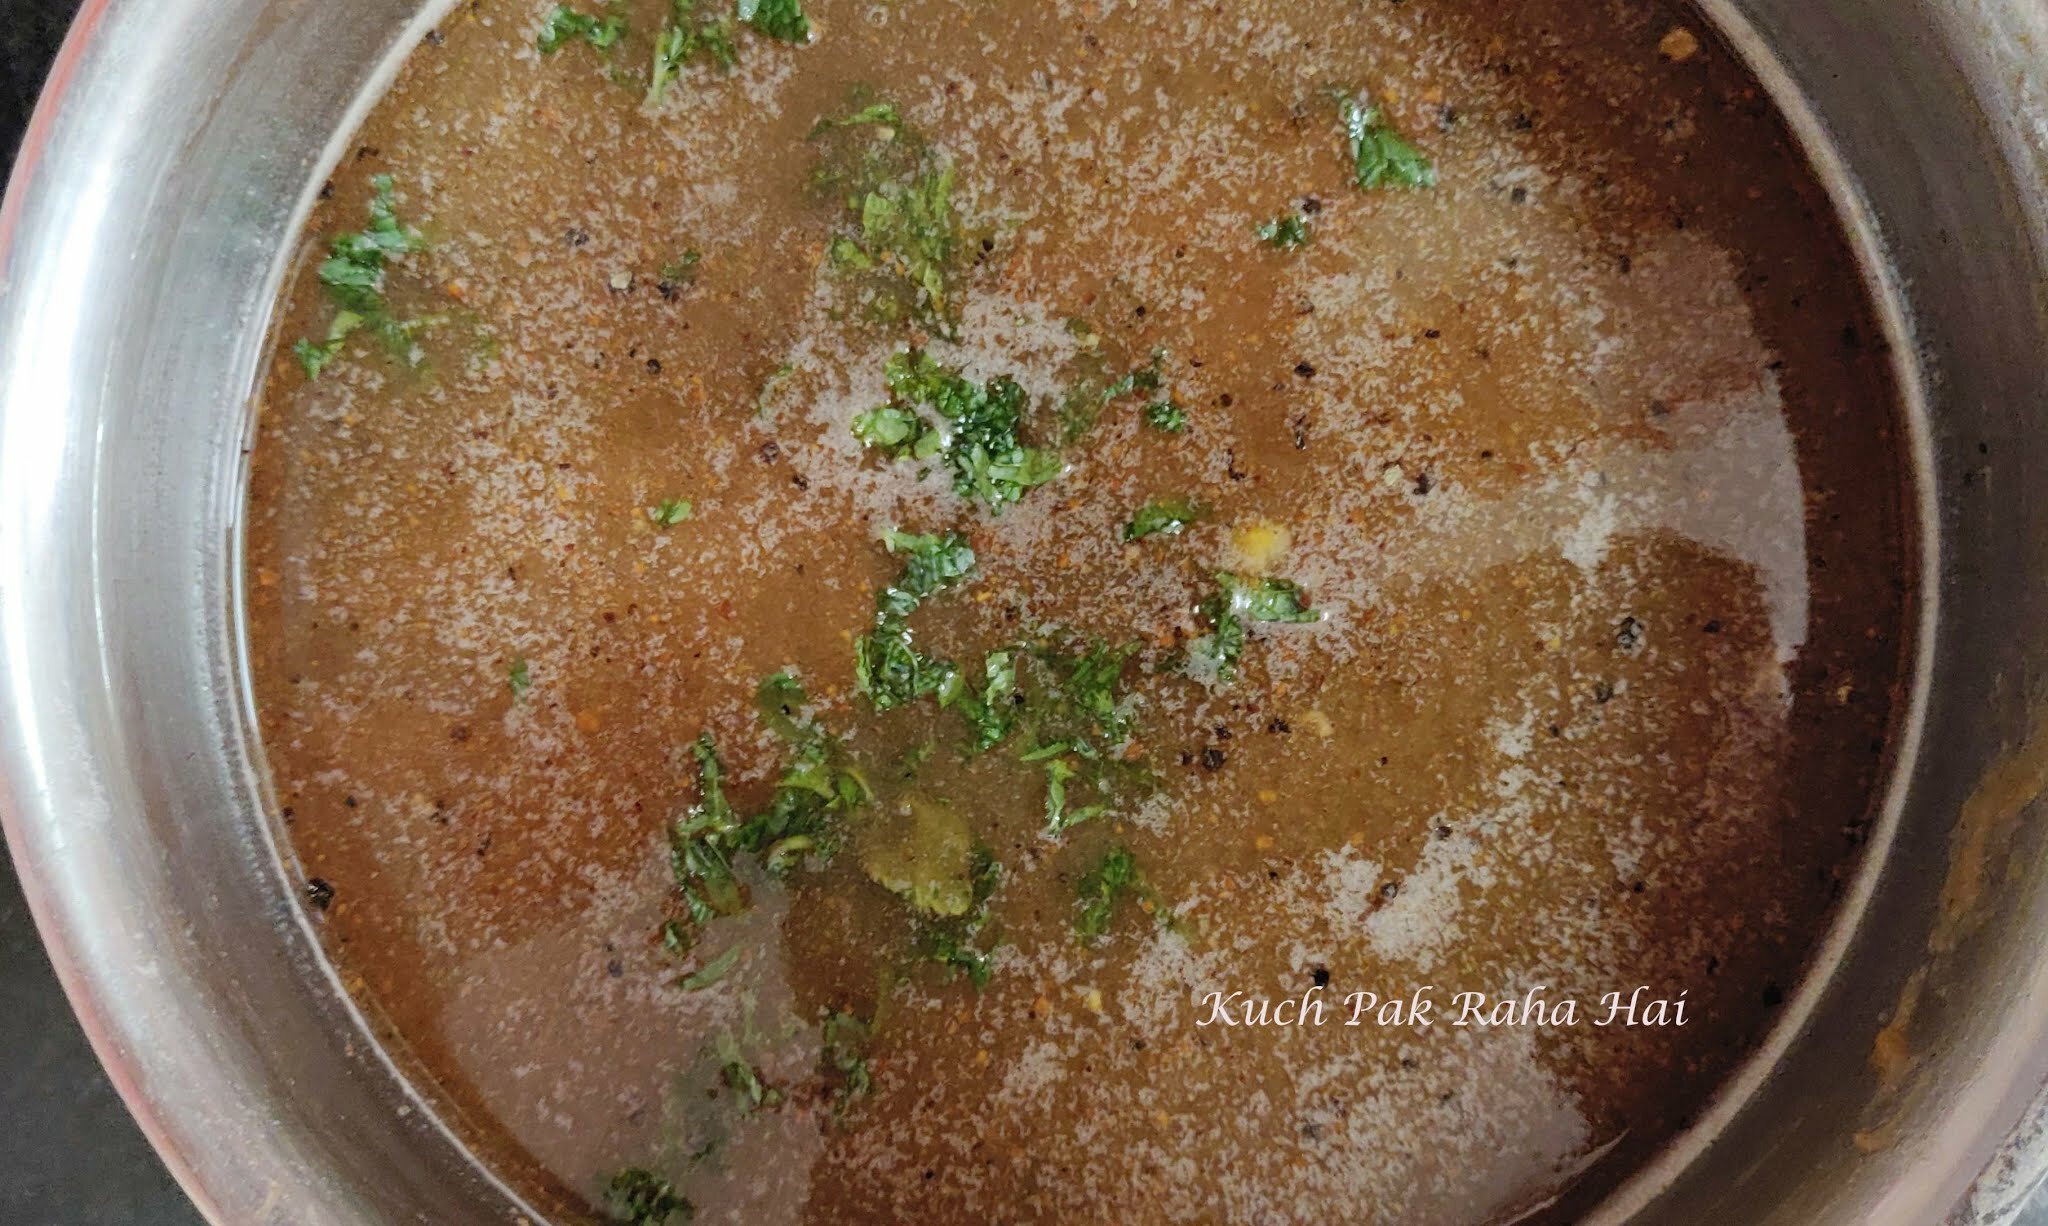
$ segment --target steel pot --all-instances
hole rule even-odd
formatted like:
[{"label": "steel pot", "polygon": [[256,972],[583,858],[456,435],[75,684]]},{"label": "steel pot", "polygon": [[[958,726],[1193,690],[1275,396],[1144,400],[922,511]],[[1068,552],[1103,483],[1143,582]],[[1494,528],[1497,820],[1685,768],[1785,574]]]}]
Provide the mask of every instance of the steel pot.
[{"label": "steel pot", "polygon": [[[89,0],[58,61],[0,214],[0,819],[60,977],[114,1081],[171,1169],[209,1218],[221,1223],[500,1223],[538,1216],[490,1174],[382,1051],[308,929],[262,789],[242,647],[237,558],[252,386],[290,242],[345,138],[446,0]],[[2048,764],[2048,504],[2028,483],[2048,462],[2048,4],[2041,0],[1708,0],[1709,14],[1774,92],[1831,187],[1865,257],[1912,404],[1923,575],[1918,670],[1884,818],[1819,964],[1763,1048],[1685,1135],[1592,1215],[1601,1222],[1902,1223],[2008,1220],[2048,1168],[2041,1099],[2048,1061],[2048,830],[2034,818]]]}]

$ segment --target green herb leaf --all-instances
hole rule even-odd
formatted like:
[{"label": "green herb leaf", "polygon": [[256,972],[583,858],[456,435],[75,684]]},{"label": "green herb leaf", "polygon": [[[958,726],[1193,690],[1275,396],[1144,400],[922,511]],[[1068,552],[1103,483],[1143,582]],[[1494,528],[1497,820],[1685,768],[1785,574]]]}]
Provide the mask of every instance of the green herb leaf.
[{"label": "green herb leaf", "polygon": [[[893,354],[884,370],[892,402],[856,417],[852,429],[863,442],[897,458],[925,459],[937,454],[953,475],[953,487],[960,496],[978,500],[994,514],[1023,497],[1026,492],[1057,477],[1065,466],[1056,453],[1024,446],[1019,434],[1026,397],[1021,385],[1004,376],[979,385],[931,359],[922,349]],[[923,413],[933,414],[945,424],[934,428]]]},{"label": "green herb leaf", "polygon": [[1164,386],[1163,364],[1165,354],[1155,351],[1150,361],[1146,366],[1133,369],[1107,388],[1104,395],[1105,402],[1113,401],[1131,393],[1156,391]]},{"label": "green herb leaf", "polygon": [[424,250],[427,244],[418,231],[401,223],[396,216],[394,180],[387,174],[372,178],[372,197],[368,207],[369,222],[362,231],[338,235],[330,240],[329,253],[316,274],[338,311],[322,341],[300,340],[293,349],[309,379],[315,379],[340,352],[349,336],[365,330],[377,337],[390,354],[411,364],[416,362],[415,333],[437,320],[428,319],[401,321],[393,316],[383,293],[388,259]]},{"label": "green herb leaf", "polygon": [[777,1107],[785,1099],[782,1091],[769,1085],[749,1059],[742,1053],[738,1040],[729,1031],[720,1035],[715,1045],[716,1056],[722,1061],[721,1081],[739,1098],[743,1115],[765,1107]]},{"label": "green herb leaf", "polygon": [[707,58],[723,69],[730,70],[738,60],[731,22],[723,18],[699,15],[697,0],[671,0],[669,11],[656,37],[646,104],[652,107],[662,102],[669,87],[688,63],[699,57]]},{"label": "green herb leaf", "polygon": [[508,686],[515,699],[524,697],[529,691],[533,684],[529,665],[527,660],[522,657],[513,659],[508,671]]},{"label": "green herb leaf", "polygon": [[1421,152],[1392,129],[1377,105],[1348,95],[1339,101],[1340,116],[1354,165],[1354,185],[1367,190],[1389,187],[1421,188],[1432,187],[1437,181],[1435,169]]},{"label": "green herb leaf", "polygon": [[926,536],[890,530],[883,540],[892,553],[905,555],[905,566],[898,578],[878,595],[876,626],[856,644],[856,686],[880,710],[888,710],[921,697],[937,694],[951,681],[954,665],[916,651],[907,619],[924,599],[960,582],[974,569],[974,552],[960,535]]},{"label": "green herb leaf", "polygon": [[866,271],[875,268],[875,258],[867,253],[856,240],[847,235],[834,236],[828,247],[828,259],[836,270]]},{"label": "green herb leaf", "polygon": [[737,14],[740,20],[747,23],[761,33],[784,41],[801,43],[808,41],[810,30],[809,21],[801,6],[800,0],[737,0]]},{"label": "green herb leaf", "polygon": [[[1086,375],[1063,396],[1058,410],[1065,440],[1072,443],[1095,424],[1105,410],[1117,400],[1139,393],[1159,393],[1164,386],[1164,352],[1155,351],[1147,365],[1130,370],[1116,380],[1102,385],[1100,375]],[[1168,396],[1153,395],[1142,409],[1143,419],[1154,428],[1176,433],[1186,428],[1186,413]],[[1087,335],[1086,323],[1070,320],[1070,330],[1077,326]],[[1090,367],[1099,366],[1099,360],[1091,355],[1084,364]]]},{"label": "green herb leaf", "polygon": [[[831,737],[800,715],[804,693],[793,677],[780,672],[764,681],[758,693],[768,725],[791,743],[792,755],[767,810],[742,818],[724,794],[722,762],[709,735],[700,736],[692,751],[698,763],[700,799],[670,826],[670,867],[690,925],[698,925],[742,911],[748,904],[732,865],[739,855],[754,855],[768,875],[781,877],[810,855],[828,859],[836,848],[842,818],[871,799],[871,791],[856,768],[842,764]],[[664,942],[675,952],[688,951],[694,935],[677,920],[664,929]]]},{"label": "green herb leaf", "polygon": [[1116,846],[1080,878],[1077,888],[1080,905],[1074,924],[1077,933],[1084,941],[1098,938],[1107,932],[1119,899],[1126,894],[1144,896],[1150,892],[1139,869],[1135,855],[1126,847]]},{"label": "green herb leaf", "polygon": [[807,139],[815,139],[831,129],[864,126],[875,126],[893,130],[902,128],[903,124],[899,113],[894,103],[884,100],[870,103],[842,116],[820,118],[807,135]]},{"label": "green herb leaf", "polygon": [[852,228],[834,237],[828,247],[828,264],[855,284],[868,316],[888,325],[913,320],[950,339],[956,334],[951,283],[961,238],[953,200],[954,168],[903,122],[895,106],[885,101],[870,101],[842,116],[822,118],[811,128],[810,139],[820,144],[820,160],[811,177],[817,191],[841,202]]},{"label": "green herb leaf", "polygon": [[985,989],[992,978],[993,964],[990,953],[948,932],[929,935],[924,946],[928,959],[946,968],[953,974],[964,973],[977,990]]},{"label": "green herb leaf", "polygon": [[985,989],[992,978],[993,964],[989,953],[949,931],[942,931],[926,936],[923,947],[927,958],[956,974],[964,972],[977,991]]},{"label": "green herb leaf", "polygon": [[821,1043],[820,1066],[829,1083],[835,1119],[841,1116],[856,1102],[872,1092],[872,1077],[867,1056],[867,1047],[873,1036],[872,1025],[851,1013],[827,1009],[821,1023]]},{"label": "green herb leaf", "polygon": [[1269,578],[1247,581],[1226,573],[1218,576],[1229,594],[1233,610],[1254,622],[1311,623],[1321,620],[1321,614],[1308,606],[1300,589],[1295,583],[1282,579]]},{"label": "green herb leaf", "polygon": [[1132,717],[1119,693],[1123,671],[1140,644],[1133,642],[1118,647],[1096,642],[1075,653],[1042,648],[1034,656],[1051,675],[1050,694],[1035,710],[1034,747],[1024,758],[1030,762],[1057,753],[1075,753],[1090,759],[1106,758],[1129,739]]},{"label": "green herb leaf", "polygon": [[723,979],[737,964],[743,951],[740,946],[734,945],[711,961],[679,981],[679,986],[688,991],[699,991],[714,985]]},{"label": "green herb leaf", "polygon": [[1068,803],[1067,784],[1077,778],[1079,773],[1065,758],[1055,757],[1043,762],[1047,781],[1045,799],[1046,833],[1056,836],[1076,825],[1100,816],[1108,810],[1107,804],[1101,803],[1070,807]]},{"label": "green herb leaf", "polygon": [[1227,572],[1217,573],[1219,592],[1203,603],[1201,612],[1211,621],[1212,632],[1190,646],[1196,657],[1208,664],[1218,681],[1231,680],[1245,643],[1245,622],[1310,623],[1321,620],[1321,613],[1309,607],[1299,587],[1289,580],[1270,578],[1248,580]]},{"label": "green herb leaf", "polygon": [[745,900],[732,868],[732,854],[737,845],[741,822],[723,792],[723,768],[712,739],[705,733],[692,747],[698,763],[700,798],[670,828],[671,869],[691,921],[699,925],[719,916],[736,914],[745,907]]},{"label": "green herb leaf", "polygon": [[[1118,694],[1126,663],[1139,647],[1136,642],[1112,648],[1104,643],[1094,643],[1076,652],[1039,647],[1031,655],[1048,676],[1046,692],[1026,708],[1033,732],[1019,759],[1041,763],[1044,770],[1044,815],[1049,836],[1111,812],[1115,786],[1133,777],[1122,753],[1136,719],[1128,701]],[[1086,789],[1085,802],[1075,794],[1075,787]]]},{"label": "green herb leaf", "polygon": [[1176,535],[1205,516],[1207,510],[1202,503],[1186,497],[1153,499],[1144,504],[1123,529],[1123,540],[1134,541],[1158,534]]},{"label": "green herb leaf", "polygon": [[891,405],[885,405],[858,415],[852,423],[853,432],[865,446],[880,450],[894,458],[927,459],[938,452],[944,444],[944,436],[920,416],[908,409]]},{"label": "green herb leaf", "polygon": [[663,265],[658,271],[658,282],[671,288],[689,286],[695,282],[698,268],[703,258],[702,253],[694,248],[688,248],[678,258]]},{"label": "green herb leaf", "polygon": [[[1129,743],[1134,716],[1129,703],[1119,694],[1123,672],[1139,645],[1135,642],[1115,647],[1097,641],[1078,651],[1041,647],[1032,656],[1048,675],[1046,694],[1028,709],[1032,724],[1031,745],[1020,756],[1023,761],[1042,763],[1046,776],[1046,831],[1050,836],[1109,812],[1123,747]],[[1087,803],[1080,803],[1073,793],[1074,784],[1089,789]]]},{"label": "green herb leaf", "polygon": [[538,49],[544,54],[554,54],[570,41],[582,41],[601,51],[609,49],[620,41],[626,33],[626,18],[614,8],[603,17],[580,13],[566,5],[558,4],[549,14],[536,40]]},{"label": "green herb leaf", "polygon": [[1188,418],[1184,409],[1169,398],[1150,402],[1142,412],[1147,425],[1166,433],[1181,433],[1187,428]]},{"label": "green herb leaf", "polygon": [[657,506],[648,508],[647,512],[651,520],[657,527],[664,528],[672,527],[693,517],[693,505],[689,500],[670,498],[661,501]]},{"label": "green herb leaf", "polygon": [[980,691],[970,690],[957,672],[939,693],[940,707],[957,709],[976,733],[970,743],[971,752],[983,752],[997,744],[1009,731],[1015,719],[1019,692],[1014,652],[1003,650],[989,653],[984,660],[984,679]]},{"label": "green herb leaf", "polygon": [[679,1194],[671,1183],[642,1168],[630,1168],[617,1173],[607,1181],[604,1198],[607,1213],[612,1222],[625,1226],[681,1226],[693,1219],[695,1210],[691,1202]]},{"label": "green herb leaf", "polygon": [[1217,681],[1226,682],[1233,678],[1246,641],[1244,622],[1225,605],[1204,605],[1204,611],[1213,625],[1210,633],[1194,641],[1189,648],[1195,659],[1202,661]]},{"label": "green herb leaf", "polygon": [[992,948],[980,945],[980,938],[991,922],[989,904],[1001,880],[1001,868],[988,847],[978,844],[972,850],[970,862],[971,906],[967,913],[956,918],[926,921],[920,925],[918,948],[923,957],[944,967],[952,974],[964,973],[977,990],[985,989],[992,975]]},{"label": "green herb leaf", "polygon": [[949,662],[924,654],[914,647],[910,629],[898,620],[885,621],[856,643],[856,688],[870,699],[877,710],[886,711],[921,698],[937,694],[952,678],[956,668]]},{"label": "green herb leaf", "polygon": [[338,356],[347,338],[364,324],[363,316],[346,309],[337,312],[324,340],[317,344],[307,339],[301,339],[294,345],[294,352],[300,361],[309,381],[317,379],[326,365]]},{"label": "green herb leaf", "polygon": [[885,533],[883,540],[889,552],[904,557],[904,565],[899,577],[878,597],[878,609],[885,614],[905,616],[921,601],[962,581],[973,572],[977,558],[964,537],[954,532],[939,536],[907,533],[892,529]]},{"label": "green herb leaf", "polygon": [[1257,235],[1262,242],[1271,247],[1283,250],[1295,249],[1306,245],[1309,240],[1306,219],[1300,212],[1281,215],[1258,225],[1256,229]]}]

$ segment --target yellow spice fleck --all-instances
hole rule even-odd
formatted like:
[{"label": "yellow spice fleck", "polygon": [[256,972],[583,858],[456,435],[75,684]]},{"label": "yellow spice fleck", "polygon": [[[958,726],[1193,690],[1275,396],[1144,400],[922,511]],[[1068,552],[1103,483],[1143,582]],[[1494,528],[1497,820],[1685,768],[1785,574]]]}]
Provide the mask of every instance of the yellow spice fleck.
[{"label": "yellow spice fleck", "polygon": [[1692,58],[1700,49],[1699,40],[1691,31],[1683,27],[1674,27],[1663,36],[1658,45],[1658,52],[1664,58],[1673,62],[1684,62]]}]

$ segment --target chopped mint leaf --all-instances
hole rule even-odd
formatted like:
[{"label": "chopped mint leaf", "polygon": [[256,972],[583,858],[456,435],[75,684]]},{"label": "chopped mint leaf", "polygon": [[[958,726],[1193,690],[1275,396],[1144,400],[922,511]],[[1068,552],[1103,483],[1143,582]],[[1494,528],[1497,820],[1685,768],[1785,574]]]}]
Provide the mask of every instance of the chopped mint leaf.
[{"label": "chopped mint leaf", "polygon": [[820,1070],[828,1079],[835,1118],[841,1115],[856,1102],[872,1092],[872,1077],[866,1050],[873,1036],[873,1026],[852,1013],[828,1008],[821,1022]]},{"label": "chopped mint leaf", "polygon": [[1102,815],[1108,808],[1107,804],[1101,803],[1070,807],[1068,803],[1067,784],[1078,776],[1078,770],[1064,758],[1054,757],[1042,763],[1047,778],[1045,799],[1046,831],[1049,835],[1058,835],[1076,825]]},{"label": "chopped mint leaf", "polygon": [[879,710],[888,710],[922,697],[938,694],[950,683],[956,668],[950,663],[916,651],[907,619],[924,599],[963,580],[974,569],[975,555],[961,535],[923,536],[891,530],[884,538],[889,551],[906,556],[901,576],[878,595],[875,627],[856,644],[856,684]]},{"label": "chopped mint leaf", "polygon": [[1164,384],[1163,368],[1164,354],[1156,350],[1147,366],[1133,369],[1110,386],[1103,395],[1105,403],[1136,392],[1158,391]]},{"label": "chopped mint leaf", "polygon": [[1187,428],[1188,418],[1184,409],[1171,399],[1159,399],[1147,404],[1143,411],[1143,417],[1147,425],[1166,433],[1181,433]]},{"label": "chopped mint leaf", "polygon": [[1009,731],[1015,719],[1019,692],[1014,652],[1003,650],[989,653],[984,660],[984,678],[980,690],[971,690],[959,674],[955,673],[939,693],[940,706],[958,710],[975,732],[969,748],[974,752],[983,752],[997,744]]},{"label": "chopped mint leaf", "polygon": [[953,198],[953,166],[903,121],[895,106],[885,101],[868,101],[841,116],[823,118],[814,125],[808,137],[819,146],[819,163],[812,175],[814,189],[843,206],[850,227],[833,238],[827,248],[828,265],[854,285],[868,316],[887,325],[915,320],[948,339],[957,334],[952,283],[961,236]]},{"label": "chopped mint leaf", "polygon": [[910,409],[886,405],[858,415],[852,425],[853,432],[865,446],[877,449],[894,458],[926,459],[937,453],[943,445],[943,435]]},{"label": "chopped mint leaf", "polygon": [[670,0],[670,7],[655,41],[649,86],[645,101],[650,106],[661,104],[669,87],[689,62],[701,56],[729,71],[736,63],[737,53],[731,22],[723,18],[699,15],[697,0]]},{"label": "chopped mint leaf", "polygon": [[348,337],[365,324],[364,317],[351,310],[342,310],[337,312],[323,341],[316,343],[308,339],[300,339],[294,346],[294,352],[300,361],[309,381],[317,379],[326,365],[338,356]]},{"label": "chopped mint leaf", "polygon": [[900,114],[892,102],[884,100],[870,103],[841,116],[833,117],[829,116],[819,119],[808,134],[806,139],[814,139],[823,133],[832,129],[871,125],[888,129],[900,129],[903,125]]},{"label": "chopped mint leaf", "polygon": [[941,931],[927,936],[924,945],[926,957],[956,974],[964,972],[977,991],[985,988],[992,978],[993,964],[989,953],[949,931]]},{"label": "chopped mint leaf", "polygon": [[834,237],[828,247],[828,258],[835,269],[865,271],[875,267],[875,257],[870,255],[851,237],[841,235]]},{"label": "chopped mint leaf", "polygon": [[1091,941],[1105,934],[1110,926],[1118,901],[1125,896],[1134,896],[1150,904],[1164,922],[1168,919],[1166,910],[1139,868],[1134,854],[1126,847],[1119,845],[1107,852],[1100,861],[1081,877],[1077,889],[1080,905],[1075,920],[1076,933],[1083,941]]},{"label": "chopped mint leaf", "polygon": [[714,918],[738,913],[746,905],[730,862],[742,823],[723,793],[723,767],[709,734],[704,734],[692,747],[699,766],[699,799],[673,825],[670,832],[671,869],[691,921],[700,925]]},{"label": "chopped mint leaf", "polygon": [[944,967],[952,974],[965,974],[977,990],[985,988],[990,980],[993,968],[990,948],[979,944],[981,934],[991,925],[989,903],[1001,880],[1001,867],[988,847],[977,843],[972,850],[970,861],[971,906],[965,914],[958,917],[921,921],[918,945],[921,956]]},{"label": "chopped mint leaf", "polygon": [[401,321],[392,314],[383,292],[388,260],[424,250],[427,243],[418,230],[400,223],[396,214],[394,181],[390,175],[378,175],[371,179],[372,197],[368,207],[369,221],[361,231],[336,235],[330,242],[328,257],[320,264],[317,276],[338,312],[321,341],[301,340],[293,349],[309,379],[314,379],[340,353],[346,340],[358,330],[368,330],[393,355],[413,364],[416,360],[415,334],[435,319]]},{"label": "chopped mint leaf", "polygon": [[737,964],[743,951],[741,946],[735,945],[692,973],[679,980],[680,987],[688,991],[699,991],[714,985],[723,979]]},{"label": "chopped mint leaf", "polygon": [[761,33],[784,41],[800,43],[809,41],[810,25],[799,0],[737,0],[737,17]]},{"label": "chopped mint leaf", "polygon": [[1340,116],[1354,165],[1354,185],[1368,190],[1386,187],[1424,188],[1434,186],[1437,180],[1435,169],[1419,150],[1400,136],[1387,122],[1379,105],[1348,96],[1340,100]]},{"label": "chopped mint leaf", "polygon": [[626,20],[624,15],[614,9],[602,17],[581,13],[564,4],[558,4],[549,14],[536,40],[538,49],[544,54],[553,54],[571,41],[582,41],[601,51],[609,49],[620,41],[626,33]]},{"label": "chopped mint leaf", "polygon": [[1125,667],[1140,645],[1134,642],[1118,646],[1097,642],[1075,653],[1042,648],[1035,656],[1052,673],[1051,696],[1035,710],[1035,748],[1027,753],[1027,760],[1055,753],[1077,753],[1089,759],[1106,757],[1129,740],[1132,718],[1119,691]]},{"label": "chopped mint leaf", "polygon": [[[1088,372],[1062,398],[1058,411],[1064,440],[1071,443],[1092,427],[1106,409],[1117,400],[1139,393],[1159,393],[1164,386],[1164,353],[1155,351],[1147,365],[1133,369],[1106,385],[1100,372],[1101,359],[1089,353],[1083,363]],[[1145,420],[1156,428],[1177,433],[1186,426],[1185,414],[1170,396],[1152,395],[1142,411]],[[1083,322],[1074,321],[1069,325],[1079,324],[1083,336],[1092,336]]]},{"label": "chopped mint leaf", "polygon": [[513,659],[508,671],[508,686],[515,699],[523,697],[532,687],[530,668],[527,660],[522,657]]},{"label": "chopped mint leaf", "polygon": [[1247,638],[1243,621],[1225,606],[1217,606],[1212,603],[1204,604],[1204,611],[1213,625],[1210,633],[1194,641],[1189,648],[1196,658],[1204,662],[1216,680],[1227,682],[1233,677]]},{"label": "chopped mint leaf", "polygon": [[1289,580],[1268,578],[1249,581],[1225,574],[1218,577],[1230,593],[1231,607],[1252,622],[1312,623],[1321,620],[1321,614],[1308,606],[1299,587]]},{"label": "chopped mint leaf", "polygon": [[1137,511],[1123,529],[1123,540],[1134,541],[1158,534],[1177,534],[1206,515],[1206,509],[1202,503],[1186,497],[1152,499]]},{"label": "chopped mint leaf", "polygon": [[613,1175],[606,1184],[604,1196],[606,1212],[611,1221],[622,1226],[682,1226],[692,1220],[695,1211],[692,1203],[677,1192],[673,1184],[642,1168],[630,1168]]},{"label": "chopped mint leaf", "polygon": [[781,779],[769,811],[749,821],[745,837],[750,846],[761,848],[764,867],[772,874],[782,875],[802,855],[830,853],[835,843],[833,829],[840,816],[870,799],[870,788],[860,771],[843,762],[836,740],[803,713],[808,699],[801,685],[786,671],[765,679],[756,694],[765,724],[788,744],[794,757]]},{"label": "chopped mint leaf", "polygon": [[693,517],[693,505],[689,500],[674,498],[661,500],[658,505],[647,509],[648,516],[656,526],[662,528],[672,527]]},{"label": "chopped mint leaf", "polygon": [[[839,819],[868,800],[870,791],[856,770],[839,764],[835,744],[821,729],[791,717],[786,725],[793,742],[793,756],[766,810],[746,817],[738,813],[725,794],[723,766],[710,735],[702,735],[692,747],[699,771],[699,800],[672,823],[669,835],[672,873],[690,926],[741,912],[747,903],[732,864],[739,854],[754,855],[770,876],[783,876],[808,854],[828,858],[836,848]],[[673,920],[663,935],[672,952],[686,952],[693,940],[692,931]]]},{"label": "chopped mint leaf", "polygon": [[737,1096],[741,1103],[742,1115],[762,1108],[779,1106],[785,1099],[782,1091],[768,1084],[753,1064],[742,1052],[738,1040],[729,1031],[721,1034],[715,1045],[716,1056],[721,1062],[720,1076],[723,1084]]},{"label": "chopped mint leaf", "polygon": [[1288,213],[1259,224],[1256,228],[1257,237],[1266,245],[1281,250],[1295,249],[1306,245],[1309,240],[1306,218],[1299,213]]},{"label": "chopped mint leaf", "polygon": [[[1006,376],[978,384],[930,358],[922,349],[893,354],[884,371],[892,399],[890,403],[858,416],[851,427],[863,442],[897,458],[941,457],[952,475],[956,494],[978,500],[995,514],[1033,488],[1057,477],[1065,466],[1055,452],[1025,446],[1018,435],[1027,397],[1021,386]],[[930,412],[945,424],[935,428],[920,410]]]},{"label": "chopped mint leaf", "polygon": [[884,535],[884,544],[890,553],[904,556],[904,567],[899,577],[880,597],[879,606],[883,612],[906,616],[922,600],[960,582],[972,572],[976,563],[976,556],[964,537],[954,532],[941,536],[907,533],[892,529]]},{"label": "chopped mint leaf", "polygon": [[1211,624],[1211,632],[1190,646],[1197,658],[1208,664],[1218,681],[1228,681],[1234,674],[1245,643],[1245,622],[1280,623],[1310,623],[1320,621],[1322,614],[1308,606],[1299,587],[1289,580],[1269,578],[1248,580],[1227,572],[1217,573],[1219,592],[1204,602],[1201,611]]},{"label": "chopped mint leaf", "polygon": [[[905,181],[878,183],[860,201],[858,249],[872,267],[878,265],[895,273],[908,291],[911,314],[925,320],[943,335],[952,336],[955,330],[948,274],[958,237],[951,199],[954,173],[950,164],[938,164]],[[880,315],[886,322],[895,310],[878,304]]]},{"label": "chopped mint leaf", "polygon": [[693,284],[703,257],[701,252],[694,248],[688,248],[678,258],[663,265],[658,271],[658,283],[674,288]]},{"label": "chopped mint leaf", "polygon": [[[1130,741],[1134,717],[1130,703],[1120,692],[1123,672],[1139,645],[1135,642],[1116,647],[1098,641],[1078,650],[1041,647],[1032,654],[1046,677],[1046,693],[1027,708],[1032,732],[1020,760],[1042,764],[1046,777],[1045,809],[1047,834],[1056,836],[1071,827],[1109,812],[1119,753]],[[1086,803],[1080,803],[1073,790],[1078,783],[1092,794]]]},{"label": "chopped mint leaf", "polygon": [[877,710],[889,710],[920,698],[938,694],[956,672],[951,663],[916,650],[909,628],[897,620],[883,621],[856,644],[856,680],[859,691],[868,696]]},{"label": "chopped mint leaf", "polygon": [[791,716],[786,724],[772,719],[767,722],[790,743],[792,758],[779,782],[769,808],[746,822],[740,836],[741,847],[759,854],[764,868],[772,875],[781,876],[808,854],[828,859],[837,845],[836,827],[843,815],[865,804],[872,797],[869,786],[860,771],[845,761],[837,743],[827,732],[808,720]]}]

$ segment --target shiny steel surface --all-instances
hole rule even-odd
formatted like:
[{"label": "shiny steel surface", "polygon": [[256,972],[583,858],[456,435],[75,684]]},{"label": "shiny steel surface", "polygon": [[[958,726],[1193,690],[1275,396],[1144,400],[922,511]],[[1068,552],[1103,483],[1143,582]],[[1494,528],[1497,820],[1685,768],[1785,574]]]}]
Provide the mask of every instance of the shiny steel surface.
[{"label": "shiny steel surface", "polygon": [[[383,1056],[310,935],[264,801],[240,661],[237,550],[251,390],[286,249],[341,139],[433,15],[413,0],[93,0],[61,56],[0,214],[0,821],[65,987],[122,1093],[201,1210],[218,1223],[505,1223],[529,1211],[482,1170]],[[2037,1098],[2048,1071],[2048,826],[2016,818],[2048,770],[1969,805],[1994,763],[2048,759],[2048,693],[2048,498],[2029,489],[2048,452],[2048,11],[2045,0],[1713,0],[1707,5],[1781,96],[1870,251],[1902,366],[1925,400],[1914,438],[1924,469],[1923,723],[1908,728],[1893,805],[1819,974],[1788,1003],[1780,1033],[1694,1131],[1599,1213],[1603,1221],[1926,1225],[1952,1213],[2004,1221],[2044,1170]],[[1882,1093],[1870,1052],[1917,971],[1921,983],[1896,1084]],[[1981,900],[1958,916],[1951,862],[1984,853]]]}]

